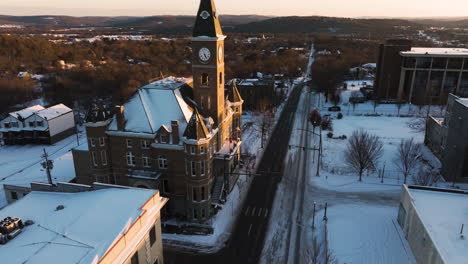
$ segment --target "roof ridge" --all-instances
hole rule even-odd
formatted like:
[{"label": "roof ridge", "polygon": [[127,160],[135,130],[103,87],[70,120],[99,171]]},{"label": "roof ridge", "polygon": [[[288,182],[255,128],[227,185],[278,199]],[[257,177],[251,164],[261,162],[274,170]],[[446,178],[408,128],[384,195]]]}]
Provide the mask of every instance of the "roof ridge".
[{"label": "roof ridge", "polygon": [[145,112],[145,116],[146,116],[152,133],[155,133],[155,130],[152,123],[150,118],[148,114],[147,106],[143,99],[144,97],[141,93],[141,89],[138,89],[138,95],[142,104],[144,112]]}]

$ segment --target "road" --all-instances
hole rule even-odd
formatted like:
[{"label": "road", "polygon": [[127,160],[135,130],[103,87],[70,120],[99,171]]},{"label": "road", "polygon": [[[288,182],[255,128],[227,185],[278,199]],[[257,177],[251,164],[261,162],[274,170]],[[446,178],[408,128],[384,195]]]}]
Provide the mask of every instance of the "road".
[{"label": "road", "polygon": [[[239,216],[231,237],[228,241],[226,247],[216,254],[208,255],[198,255],[165,250],[165,264],[204,263],[202,264],[213,263],[250,263],[254,264],[259,263],[260,258],[263,248],[273,203],[278,185],[282,178],[285,161],[289,148],[288,144],[291,136],[296,114],[301,97],[305,91],[301,85],[295,86],[281,114],[277,124],[271,135],[257,170],[257,175],[252,182],[246,199],[242,207],[241,215]],[[313,62],[310,62],[305,76],[310,75],[310,68]],[[312,55],[310,60],[314,61]]]}]

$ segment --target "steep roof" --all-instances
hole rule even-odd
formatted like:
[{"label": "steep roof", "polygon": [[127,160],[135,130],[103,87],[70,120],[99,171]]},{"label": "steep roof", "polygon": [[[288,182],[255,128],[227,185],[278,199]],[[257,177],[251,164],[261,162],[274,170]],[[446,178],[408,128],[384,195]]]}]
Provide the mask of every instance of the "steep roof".
[{"label": "steep roof", "polygon": [[[191,79],[169,77],[162,80],[156,81],[140,88],[124,105],[124,115],[126,121],[124,131],[128,132],[154,134],[163,126],[171,127],[171,121],[178,120],[182,131],[184,130],[192,115],[193,109],[185,101],[182,94],[182,89],[190,88]],[[108,129],[117,131],[117,120],[115,116]]]},{"label": "steep roof", "polygon": [[197,140],[201,139],[208,138],[209,134],[209,132],[204,122],[203,117],[199,114],[198,110],[195,110],[185,131],[183,136],[189,139],[193,139]]},{"label": "steep roof", "polygon": [[19,111],[9,113],[9,114],[17,119],[25,119],[37,112],[46,109],[40,105],[35,105],[21,110]]},{"label": "steep roof", "polygon": [[215,37],[222,36],[223,34],[219,19],[214,2],[214,0],[201,0],[199,8],[196,19],[195,25],[193,31],[193,37]]},{"label": "steep roof", "polygon": [[[141,209],[147,201],[153,197],[158,190],[128,189],[107,189],[102,190],[78,193],[67,193],[31,192],[27,196],[0,210],[0,218],[2,219],[8,216],[19,217],[24,221],[31,220],[35,223],[25,227],[19,235],[4,245],[0,246],[1,263],[33,263],[66,264],[97,263],[117,240],[129,230],[129,228],[144,211]],[[58,205],[63,205],[64,209],[56,211]]]},{"label": "steep roof", "polygon": [[228,99],[229,101],[234,103],[238,102],[242,102],[243,100],[240,94],[234,81],[233,81],[228,91]]}]

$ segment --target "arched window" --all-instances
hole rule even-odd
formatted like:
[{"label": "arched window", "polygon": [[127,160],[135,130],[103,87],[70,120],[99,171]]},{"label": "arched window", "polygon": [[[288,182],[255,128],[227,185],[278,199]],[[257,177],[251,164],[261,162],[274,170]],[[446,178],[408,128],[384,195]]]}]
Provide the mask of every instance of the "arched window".
[{"label": "arched window", "polygon": [[209,75],[205,73],[204,72],[201,76],[201,77],[200,81],[201,85],[209,85]]}]

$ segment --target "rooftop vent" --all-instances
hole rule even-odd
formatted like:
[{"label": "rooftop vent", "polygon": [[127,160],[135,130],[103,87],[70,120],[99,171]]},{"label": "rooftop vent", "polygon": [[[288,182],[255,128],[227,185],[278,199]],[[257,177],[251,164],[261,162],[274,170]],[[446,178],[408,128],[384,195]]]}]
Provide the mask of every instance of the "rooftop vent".
[{"label": "rooftop vent", "polygon": [[22,222],[21,218],[6,217],[1,221],[0,222],[0,244],[6,244],[8,241],[13,239],[20,234],[22,229],[24,226],[23,222]]}]

